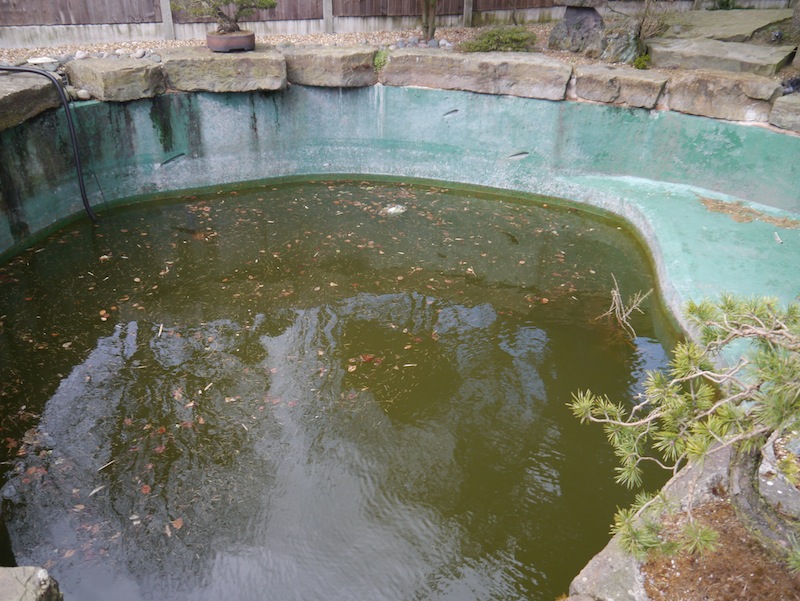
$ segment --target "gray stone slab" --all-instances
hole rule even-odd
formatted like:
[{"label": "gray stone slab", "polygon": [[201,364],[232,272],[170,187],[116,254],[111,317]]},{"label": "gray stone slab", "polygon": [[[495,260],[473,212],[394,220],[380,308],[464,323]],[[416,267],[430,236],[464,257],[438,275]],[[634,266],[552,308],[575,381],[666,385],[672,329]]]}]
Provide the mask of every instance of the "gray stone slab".
[{"label": "gray stone slab", "polygon": [[800,133],[800,93],[793,93],[779,98],[775,101],[769,116],[769,122],[777,127],[793,131]]},{"label": "gray stone slab", "polygon": [[664,18],[672,25],[663,37],[678,38],[708,38],[722,41],[743,42],[750,40],[755,33],[771,25],[775,25],[792,17],[792,9],[764,9],[760,10],[724,10],[710,11],[702,10],[696,11],[667,13]]},{"label": "gray stone slab", "polygon": [[58,93],[50,80],[40,75],[16,73],[0,74],[0,131],[17,125],[47,110],[60,106],[61,102]]},{"label": "gray stone slab", "polygon": [[734,42],[724,42],[702,38],[680,39],[654,38],[647,41],[652,66],[659,68],[703,69],[753,73],[766,76],[773,75],[789,62],[796,47],[792,46],[763,46]]},{"label": "gray stone slab", "polygon": [[598,65],[584,65],[575,67],[576,91],[578,98],[597,102],[610,103],[633,107],[650,109],[654,108],[665,87],[668,78],[665,74],[629,68],[613,67]]},{"label": "gray stone slab", "polygon": [[746,73],[733,73],[718,71],[686,71],[672,74],[667,85],[667,104],[671,110],[690,114],[735,121],[756,122],[767,122],[773,103],[782,93],[782,85],[768,78]]},{"label": "gray stone slab", "polygon": [[165,91],[164,77],[159,63],[146,59],[118,58],[89,58],[82,60],[75,60],[66,64],[65,70],[72,85],[86,90],[97,100],[122,102],[144,98],[152,97]]},{"label": "gray stone slab", "polygon": [[63,597],[59,590],[57,582],[49,576],[48,572],[42,568],[34,567],[17,567],[15,568],[0,568],[0,601],[61,601]]},{"label": "gray stone slab", "polygon": [[238,92],[262,90],[277,90],[286,87],[286,62],[282,54],[272,47],[257,45],[255,50],[242,53],[215,53],[201,46],[167,49],[161,50],[162,66],[168,86],[172,89],[183,91]]},{"label": "gray stone slab", "polygon": [[564,62],[534,53],[506,53],[502,52],[465,54],[413,49],[393,51],[379,77],[383,85],[402,86],[417,86],[442,89],[463,90],[481,93],[505,95],[551,100],[563,100],[566,95],[566,88],[572,73],[572,67]]},{"label": "gray stone slab", "polygon": [[303,85],[329,87],[360,87],[375,85],[378,79],[374,66],[375,49],[362,47],[314,48],[291,47],[281,51],[286,60],[287,76],[289,82]]},{"label": "gray stone slab", "polygon": [[[619,534],[616,534],[603,550],[594,557],[589,562],[573,580],[569,588],[569,594],[575,596],[584,596],[591,599],[621,601],[650,601],[644,587],[644,577],[641,571],[641,563],[621,547]],[[730,450],[726,448],[719,448],[707,457],[703,465],[692,465],[681,470],[663,487],[663,493],[670,503],[684,511],[691,505],[696,506],[715,498],[714,491],[719,485],[727,489],[728,466],[730,459]]]}]

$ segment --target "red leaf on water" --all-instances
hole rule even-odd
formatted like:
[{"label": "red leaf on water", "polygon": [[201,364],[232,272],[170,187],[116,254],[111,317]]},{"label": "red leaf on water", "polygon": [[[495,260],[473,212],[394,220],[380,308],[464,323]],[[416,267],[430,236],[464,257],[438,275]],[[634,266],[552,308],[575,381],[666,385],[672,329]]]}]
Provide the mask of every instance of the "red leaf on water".
[{"label": "red leaf on water", "polygon": [[370,354],[361,354],[360,357],[362,361],[367,363],[371,362],[375,359],[374,355]]},{"label": "red leaf on water", "polygon": [[146,484],[142,486],[141,491],[143,494],[148,495],[151,493],[151,487],[148,485]]},{"label": "red leaf on water", "polygon": [[180,518],[177,518],[171,522],[172,525],[175,530],[179,530],[183,527],[184,521],[183,523],[183,518],[179,517]]}]

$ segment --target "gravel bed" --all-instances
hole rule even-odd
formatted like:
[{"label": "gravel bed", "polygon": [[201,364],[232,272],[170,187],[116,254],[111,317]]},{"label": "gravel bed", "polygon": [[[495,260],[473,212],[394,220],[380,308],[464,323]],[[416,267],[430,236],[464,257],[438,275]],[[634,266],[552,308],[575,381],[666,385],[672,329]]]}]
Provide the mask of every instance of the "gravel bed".
[{"label": "gravel bed", "polygon": [[[56,58],[73,55],[80,50],[90,53],[107,52],[114,55],[118,50],[132,54],[140,49],[154,51],[164,48],[195,46],[205,46],[205,40],[193,39],[191,40],[158,40],[115,42],[79,45],[75,44],[44,47],[14,48],[0,48],[0,62],[13,65],[20,64],[33,57],[49,57]],[[306,46],[348,46],[367,45],[377,47],[389,47],[396,44],[399,40],[421,35],[421,30],[395,30],[389,31],[328,34],[324,33],[257,36],[257,42],[274,46],[283,45]],[[484,28],[457,28],[438,28],[436,37],[440,40],[446,40],[457,48],[460,43],[473,38],[481,32]],[[546,23],[526,26],[537,35],[537,51],[545,52],[556,55],[575,56],[570,53],[554,53],[546,50],[546,45],[554,23]]]}]

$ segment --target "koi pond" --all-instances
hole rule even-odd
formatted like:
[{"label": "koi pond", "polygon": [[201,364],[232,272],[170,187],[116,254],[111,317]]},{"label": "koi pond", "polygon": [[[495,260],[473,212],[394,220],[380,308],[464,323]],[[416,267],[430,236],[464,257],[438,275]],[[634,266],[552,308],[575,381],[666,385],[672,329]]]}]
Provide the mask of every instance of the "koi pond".
[{"label": "koi pond", "polygon": [[663,367],[676,333],[654,299],[634,318],[635,340],[604,314],[616,278],[625,297],[656,286],[647,255],[620,223],[540,199],[384,181],[337,180],[253,184],[110,210],[97,225],[81,222],[68,226],[0,267],[0,417],[4,479],[2,517],[9,534],[5,552],[20,565],[42,565],[58,580],[68,600],[399,600],[457,599],[550,600],[566,592],[570,580],[606,542],[614,507],[630,502],[629,494],[613,481],[615,460],[600,428],[580,425],[565,405],[574,391],[589,388],[618,399],[635,396],[646,370]]}]

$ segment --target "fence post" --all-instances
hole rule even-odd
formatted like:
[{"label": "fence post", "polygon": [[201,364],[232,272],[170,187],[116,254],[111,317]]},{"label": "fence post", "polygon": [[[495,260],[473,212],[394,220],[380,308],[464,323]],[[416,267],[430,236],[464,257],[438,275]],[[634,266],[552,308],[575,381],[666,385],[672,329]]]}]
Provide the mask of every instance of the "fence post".
[{"label": "fence post", "polygon": [[463,27],[472,27],[473,15],[473,10],[474,0],[464,0],[463,17]]},{"label": "fence post", "polygon": [[324,33],[334,33],[333,18],[333,0],[322,0],[323,18]]},{"label": "fence post", "polygon": [[160,4],[162,17],[162,34],[164,39],[167,40],[175,39],[175,33],[173,17],[170,0],[160,0]]}]

